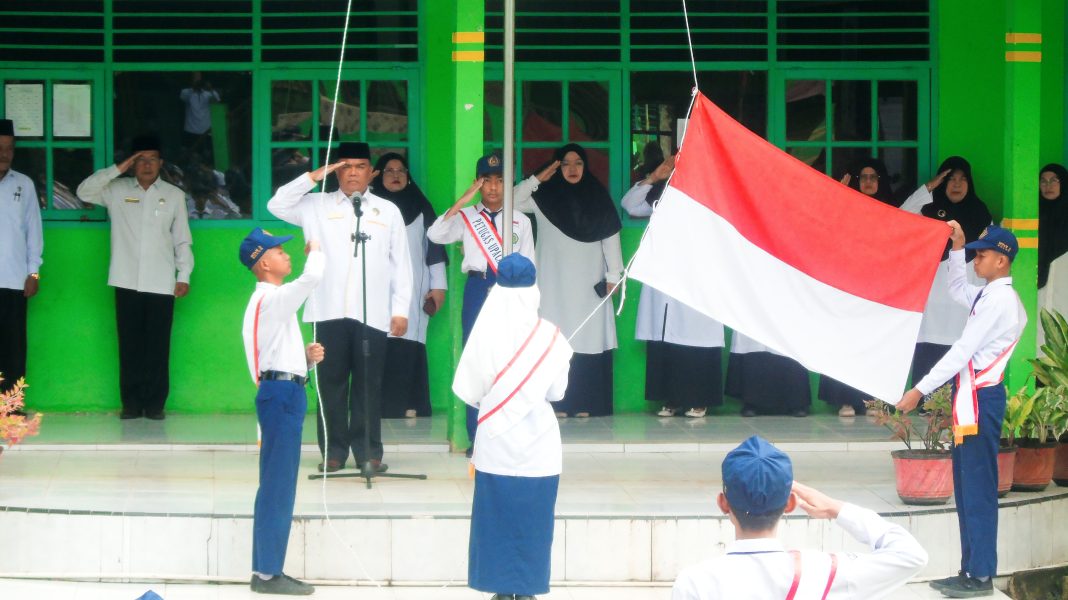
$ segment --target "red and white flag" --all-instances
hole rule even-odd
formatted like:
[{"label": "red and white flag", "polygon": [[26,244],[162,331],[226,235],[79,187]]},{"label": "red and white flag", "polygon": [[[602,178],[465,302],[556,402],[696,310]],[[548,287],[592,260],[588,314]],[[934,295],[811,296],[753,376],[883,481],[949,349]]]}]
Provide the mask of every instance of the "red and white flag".
[{"label": "red and white flag", "polygon": [[776,148],[728,116],[702,95],[698,95],[672,175],[635,257],[630,275],[819,373],[827,375],[880,399],[896,402],[904,390],[925,303],[950,232],[945,223],[901,211],[840,184]]}]

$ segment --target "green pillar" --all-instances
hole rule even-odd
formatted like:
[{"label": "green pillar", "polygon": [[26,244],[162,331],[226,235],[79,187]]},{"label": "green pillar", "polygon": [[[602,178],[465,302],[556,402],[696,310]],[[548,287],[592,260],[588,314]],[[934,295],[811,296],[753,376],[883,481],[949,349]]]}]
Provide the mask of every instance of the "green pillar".
[{"label": "green pillar", "polygon": [[1037,232],[1038,228],[1037,183],[1041,134],[1042,0],[1006,1],[1004,69],[1005,75],[1005,104],[1003,206],[1004,224],[1015,233],[1020,243],[1020,250],[1013,264],[1014,285],[1027,311],[1028,323],[1008,368],[1007,381],[1010,393],[1025,385],[1031,368],[1026,359],[1035,355],[1036,343],[1036,328],[1039,324],[1037,313]]},{"label": "green pillar", "polygon": [[[423,3],[425,97],[427,156],[426,192],[438,212],[445,212],[474,180],[475,165],[483,150],[484,38],[484,0],[434,0]],[[430,375],[435,406],[448,406],[447,435],[452,449],[459,450],[469,446],[466,433],[464,404],[451,393],[452,376],[461,352],[461,314],[464,280],[460,267],[462,257],[456,244],[449,248],[449,289],[443,315],[432,320],[433,331],[429,336]]]}]

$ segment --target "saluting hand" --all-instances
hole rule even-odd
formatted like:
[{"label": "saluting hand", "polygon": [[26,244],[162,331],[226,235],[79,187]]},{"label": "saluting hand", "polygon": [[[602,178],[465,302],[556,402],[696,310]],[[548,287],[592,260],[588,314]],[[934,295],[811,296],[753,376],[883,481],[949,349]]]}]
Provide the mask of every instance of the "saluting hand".
[{"label": "saluting hand", "polygon": [[330,165],[326,165],[309,173],[309,177],[316,182],[321,182],[326,176],[342,166],[346,164],[344,159]]},{"label": "saluting hand", "polygon": [[946,177],[951,173],[952,169],[946,169],[940,173],[931,180],[926,184],[925,184],[928,191],[930,192],[939,186]]},{"label": "saluting hand", "polygon": [[549,165],[535,176],[539,181],[543,183],[549,180],[557,171],[561,164],[560,160],[556,160]]},{"label": "saluting hand", "polygon": [[133,154],[123,161],[124,162],[118,164],[117,167],[120,173],[125,173],[129,170],[139,157],[146,153],[144,151],[138,151]]},{"label": "saluting hand", "polygon": [[485,177],[479,177],[474,180],[472,184],[445,214],[445,219],[450,219],[469,203],[479,191],[485,182]]},{"label": "saluting hand", "polygon": [[847,186],[850,184],[851,180],[851,174],[847,173],[845,174],[844,174],[840,181],[842,184]]},{"label": "saluting hand", "polygon": [[837,518],[844,504],[842,501],[834,499],[815,489],[794,480],[792,490],[797,500],[797,506],[813,518],[821,518],[832,519]]},{"label": "saluting hand", "polygon": [[308,363],[313,365],[322,361],[325,357],[325,347],[318,343],[311,343],[306,346],[306,359]]},{"label": "saluting hand", "polygon": [[646,181],[651,184],[667,180],[670,176],[674,168],[675,162],[675,156],[669,156],[646,177]]}]

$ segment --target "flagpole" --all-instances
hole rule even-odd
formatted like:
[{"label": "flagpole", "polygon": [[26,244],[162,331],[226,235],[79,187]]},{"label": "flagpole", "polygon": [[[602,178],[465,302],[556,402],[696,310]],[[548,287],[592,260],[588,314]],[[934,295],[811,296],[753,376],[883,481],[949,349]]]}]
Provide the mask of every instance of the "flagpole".
[{"label": "flagpole", "polygon": [[504,125],[503,148],[503,209],[504,213],[502,234],[504,245],[503,253],[506,257],[513,252],[513,190],[515,178],[515,101],[514,55],[515,37],[515,0],[504,0],[504,45],[503,62],[504,70],[503,81]]}]

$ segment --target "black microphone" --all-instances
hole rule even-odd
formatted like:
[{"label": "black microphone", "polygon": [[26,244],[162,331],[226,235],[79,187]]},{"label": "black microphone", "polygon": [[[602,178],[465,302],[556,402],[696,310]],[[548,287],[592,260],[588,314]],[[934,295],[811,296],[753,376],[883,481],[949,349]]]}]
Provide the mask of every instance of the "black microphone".
[{"label": "black microphone", "polygon": [[362,217],[362,205],[363,195],[360,191],[355,191],[349,198],[353,208],[354,212],[357,217]]}]

